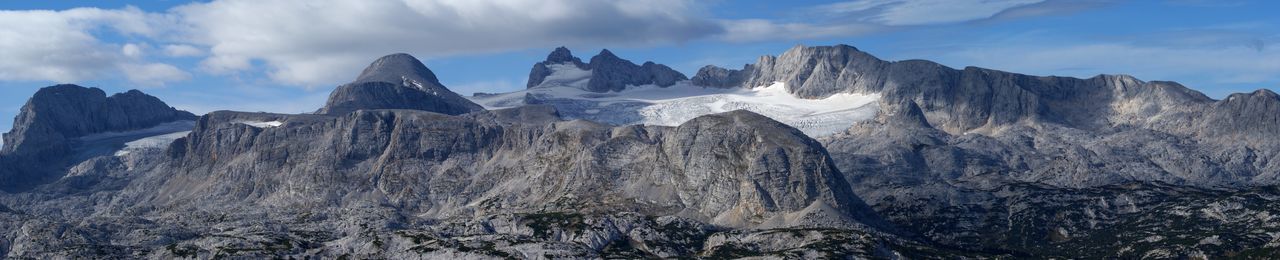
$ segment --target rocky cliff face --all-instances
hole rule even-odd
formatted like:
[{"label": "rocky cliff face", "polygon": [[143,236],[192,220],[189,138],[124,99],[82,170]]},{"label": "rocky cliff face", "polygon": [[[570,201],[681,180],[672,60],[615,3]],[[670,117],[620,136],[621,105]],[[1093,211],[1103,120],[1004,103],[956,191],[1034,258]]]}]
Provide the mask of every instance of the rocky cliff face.
[{"label": "rocky cliff face", "polygon": [[[202,118],[190,136],[174,144],[170,151],[171,162],[146,180],[157,182],[136,193],[139,205],[167,208],[189,205],[248,206],[288,208],[300,206],[349,207],[375,201],[402,209],[408,214],[448,218],[517,212],[554,211],[632,211],[650,215],[676,215],[728,226],[845,226],[876,218],[850,190],[819,143],[788,126],[750,112],[735,112],[701,117],[679,127],[611,127],[584,121],[560,121],[549,107],[530,107],[456,116],[409,110],[369,110],[342,116],[257,114],[218,111]],[[283,122],[279,127],[256,127],[242,122]]]},{"label": "rocky cliff face", "polygon": [[571,54],[567,48],[559,47],[552,52],[545,61],[535,64],[531,71],[527,85],[530,88],[536,87],[542,84],[546,78],[554,73],[550,65],[565,64],[570,65],[579,69],[590,71],[590,77],[584,89],[593,92],[600,92],[621,91],[628,86],[651,85],[666,87],[673,85],[677,82],[689,79],[684,75],[664,65],[649,62],[639,65],[618,57],[606,49],[591,58],[589,63],[583,63]]},{"label": "rocky cliff face", "polygon": [[5,142],[0,154],[7,166],[0,170],[0,188],[15,188],[41,182],[59,174],[50,172],[60,171],[71,158],[77,138],[92,134],[136,130],[155,126],[163,123],[184,120],[194,120],[196,115],[173,108],[156,98],[136,90],[115,94],[109,97],[100,89],[69,85],[57,85],[40,89],[23,107],[15,119],[12,130],[4,135]]},{"label": "rocky cliff face", "polygon": [[341,115],[362,109],[406,109],[421,110],[454,115],[483,110],[481,106],[475,104],[444,87],[427,67],[415,58],[407,54],[400,53],[385,56],[375,61],[360,74],[354,82],[340,86],[333,91],[326,105],[316,113],[323,114]]},{"label": "rocky cliff face", "polygon": [[566,64],[582,70],[588,70],[591,68],[579,59],[571,54],[570,50],[565,47],[558,47],[549,54],[546,60],[536,63],[531,70],[527,82],[527,88],[532,88],[541,84],[549,76],[553,73],[552,69],[547,66],[555,64]]}]

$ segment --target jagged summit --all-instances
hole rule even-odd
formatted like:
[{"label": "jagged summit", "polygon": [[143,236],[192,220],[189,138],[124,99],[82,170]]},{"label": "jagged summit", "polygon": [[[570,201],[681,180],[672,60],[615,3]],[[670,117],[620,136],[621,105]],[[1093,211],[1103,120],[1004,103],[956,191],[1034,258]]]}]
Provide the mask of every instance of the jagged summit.
[{"label": "jagged summit", "polygon": [[584,65],[580,59],[572,55],[571,51],[567,48],[563,46],[557,48],[550,53],[544,62],[550,64],[554,64],[571,63],[580,66]]},{"label": "jagged summit", "polygon": [[334,90],[326,104],[316,113],[334,115],[343,114],[362,109],[406,109],[423,110],[440,113],[454,115],[483,110],[483,108],[444,87],[438,80],[435,74],[421,62],[409,54],[398,53],[381,57],[373,62],[351,83],[340,86]]},{"label": "jagged summit", "polygon": [[[573,85],[588,91],[599,92],[621,91],[628,86],[653,85],[668,87],[680,81],[687,80],[686,76],[664,65],[646,61],[643,65],[638,65],[628,60],[620,58],[607,49],[603,49],[596,55],[591,58],[589,63],[583,64],[579,58],[573,56],[567,48],[559,47],[550,54],[546,60],[535,64],[531,70],[527,84],[528,89],[537,87],[554,78],[554,84],[563,85]],[[584,83],[577,83],[579,79],[585,79]]]}]

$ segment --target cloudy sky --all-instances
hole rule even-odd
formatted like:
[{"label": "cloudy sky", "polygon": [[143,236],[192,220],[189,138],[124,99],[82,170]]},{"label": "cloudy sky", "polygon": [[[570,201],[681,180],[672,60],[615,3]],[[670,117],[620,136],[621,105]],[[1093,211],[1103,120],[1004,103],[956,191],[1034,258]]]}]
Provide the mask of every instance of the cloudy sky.
[{"label": "cloudy sky", "polygon": [[1154,1],[1026,0],[686,1],[682,0],[610,1],[557,0],[501,1],[460,0],[352,1],[309,0],[305,1],[216,0],[195,2],[163,1],[132,3],[125,1],[0,1],[0,131],[7,131],[16,112],[38,88],[58,83],[73,83],[118,92],[137,88],[161,98],[171,105],[197,113],[219,110],[263,111],[292,113],[316,110],[334,86],[352,80],[364,66],[381,55],[405,51],[423,60],[447,86],[462,94],[508,91],[523,88],[529,68],[556,46],[567,46],[585,60],[605,47],[637,63],[652,59],[690,75],[705,64],[737,68],[761,55],[775,55],[795,45],[849,44],[887,60],[928,59],[953,67],[976,66],[1031,74],[1087,77],[1102,73],[1133,75],[1146,80],[1175,80],[1214,97],[1262,88],[1280,89],[1280,45],[1280,1],[1182,0]]}]

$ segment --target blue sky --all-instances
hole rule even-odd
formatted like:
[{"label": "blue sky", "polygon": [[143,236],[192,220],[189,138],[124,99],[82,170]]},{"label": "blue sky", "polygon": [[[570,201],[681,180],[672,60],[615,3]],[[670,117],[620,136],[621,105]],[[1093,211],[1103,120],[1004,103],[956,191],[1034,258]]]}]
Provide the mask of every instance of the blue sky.
[{"label": "blue sky", "polygon": [[1216,98],[1261,88],[1280,89],[1280,33],[1280,1],[945,0],[770,1],[587,1],[565,0],[517,1],[272,1],[218,0],[194,2],[174,1],[0,1],[0,131],[7,131],[16,112],[38,88],[62,82],[102,88],[111,93],[138,88],[182,109],[203,113],[215,110],[302,112],[318,109],[334,86],[352,80],[363,66],[384,53],[407,52],[423,60],[447,86],[460,93],[512,91],[524,87],[529,68],[556,46],[565,45],[585,60],[604,47],[638,63],[649,60],[668,65],[691,76],[702,65],[738,68],[762,55],[775,55],[797,44],[814,45],[849,44],[887,60],[928,59],[956,68],[976,66],[1037,75],[1088,77],[1099,74],[1129,74],[1145,80],[1174,80]]}]

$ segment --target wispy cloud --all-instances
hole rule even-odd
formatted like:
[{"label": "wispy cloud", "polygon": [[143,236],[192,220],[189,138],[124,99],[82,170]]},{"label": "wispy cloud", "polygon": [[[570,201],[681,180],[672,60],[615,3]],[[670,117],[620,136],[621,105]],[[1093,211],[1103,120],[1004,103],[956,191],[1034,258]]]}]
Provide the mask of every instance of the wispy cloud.
[{"label": "wispy cloud", "polygon": [[829,16],[838,17],[848,20],[891,26],[925,25],[964,22],[990,18],[1005,11],[1020,7],[1043,3],[1045,0],[857,0],[819,6],[815,10],[824,13]]},{"label": "wispy cloud", "polygon": [[819,24],[797,23],[779,23],[774,21],[762,19],[744,19],[740,20],[724,20],[720,22],[725,29],[724,34],[720,35],[719,39],[732,42],[740,42],[778,40],[812,39],[819,38],[842,37],[861,35],[884,30],[884,27],[868,24]]}]

